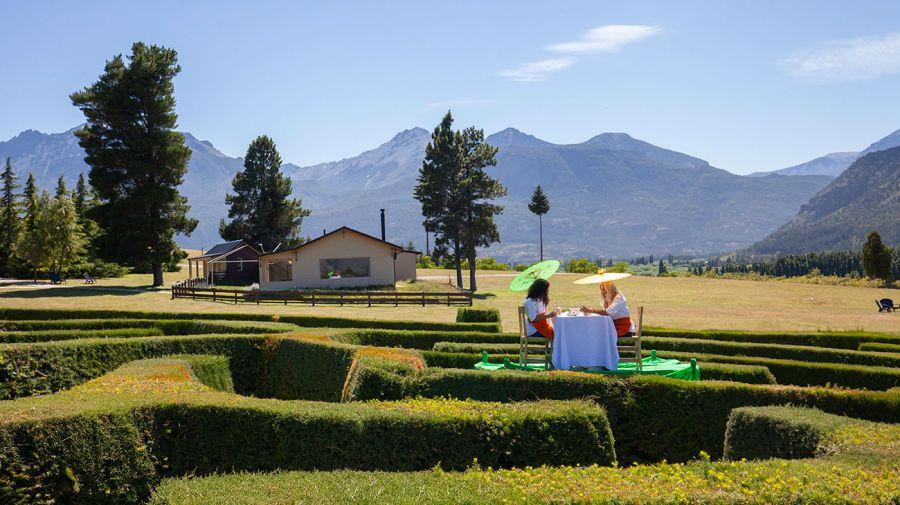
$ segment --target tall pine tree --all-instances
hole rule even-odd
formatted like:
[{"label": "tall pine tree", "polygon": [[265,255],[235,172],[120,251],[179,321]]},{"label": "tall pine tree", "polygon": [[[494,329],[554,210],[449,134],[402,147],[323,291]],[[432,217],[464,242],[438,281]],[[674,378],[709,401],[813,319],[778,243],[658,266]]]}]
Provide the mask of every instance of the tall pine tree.
[{"label": "tall pine tree", "polygon": [[462,248],[468,261],[470,277],[469,290],[473,292],[477,290],[476,277],[476,258],[477,248],[484,247],[500,241],[500,236],[493,218],[503,212],[503,206],[493,203],[494,199],[505,196],[507,192],[504,186],[497,180],[488,175],[484,168],[496,165],[496,156],[498,149],[484,142],[484,130],[469,127],[460,133],[460,175],[453,190],[450,203],[450,213],[459,215],[460,236]]},{"label": "tall pine tree", "polygon": [[424,228],[434,234],[435,244],[433,257],[440,258],[448,252],[452,253],[458,286],[462,287],[461,250],[459,215],[451,212],[450,205],[451,196],[458,182],[461,167],[460,134],[452,129],[453,121],[452,113],[448,110],[439,125],[434,128],[431,139],[425,150],[425,155],[414,192],[414,196],[421,204]]},{"label": "tall pine tree", "polygon": [[188,204],[177,188],[183,181],[191,154],[182,134],[177,132],[173,79],[181,70],[174,50],[138,42],[134,44],[127,62],[120,54],[107,62],[103,73],[95,83],[71,95],[72,102],[85,114],[87,124],[75,134],[86,153],[85,161],[91,168],[88,177],[100,200],[92,214],[104,232],[101,253],[109,259],[153,270],[153,286],[163,285],[163,266],[180,256],[180,249],[174,241],[175,233],[191,234],[198,222],[187,217]]},{"label": "tall pine tree", "polygon": [[60,175],[57,181],[57,185],[55,193],[55,197],[58,198],[68,195],[68,190],[65,181],[64,176]]},{"label": "tall pine tree", "polygon": [[45,257],[47,237],[45,233],[47,229],[41,221],[44,211],[49,204],[50,198],[46,191],[39,197],[33,176],[30,172],[24,189],[23,198],[24,215],[14,248],[15,256],[26,264],[31,269],[33,280],[37,282],[37,270],[42,266]]},{"label": "tall pine tree", "polygon": [[9,272],[14,245],[18,237],[19,221],[17,198],[15,191],[17,187],[16,178],[10,158],[7,157],[2,178],[2,188],[0,188],[0,271],[5,274]]},{"label": "tall pine tree", "polygon": [[282,162],[274,142],[270,137],[263,135],[252,141],[246,153],[243,171],[237,173],[232,181],[233,193],[225,196],[229,209],[230,222],[220,221],[219,234],[226,240],[244,239],[256,246],[260,243],[265,251],[270,251],[278,245],[292,246],[302,241],[300,233],[303,218],[310,214],[310,210],[303,208],[300,199],[290,198],[292,188],[291,179],[281,172]]},{"label": "tall pine tree", "polygon": [[547,214],[550,209],[550,205],[549,200],[539,184],[537,185],[529,203],[528,209],[539,217],[539,230],[540,252],[540,261],[543,261],[543,248],[542,225],[542,215]]}]

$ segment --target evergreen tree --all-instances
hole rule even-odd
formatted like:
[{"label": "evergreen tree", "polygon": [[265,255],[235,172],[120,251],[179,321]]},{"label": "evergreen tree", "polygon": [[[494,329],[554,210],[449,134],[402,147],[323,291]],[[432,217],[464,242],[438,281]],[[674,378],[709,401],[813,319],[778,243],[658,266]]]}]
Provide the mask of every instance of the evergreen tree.
[{"label": "evergreen tree", "polygon": [[228,205],[230,222],[220,221],[219,234],[226,240],[244,239],[254,245],[261,244],[266,251],[270,251],[279,244],[283,246],[294,246],[302,241],[300,233],[303,218],[310,214],[310,210],[302,208],[301,199],[291,199],[292,185],[291,180],[281,172],[282,161],[273,140],[266,135],[255,138],[248,148],[244,163],[244,170],[236,174],[232,181],[234,194],[224,196]]},{"label": "evergreen tree", "polygon": [[29,215],[33,217],[34,210],[34,203],[37,197],[37,186],[33,174],[29,172],[29,174],[23,189],[22,199],[22,203],[24,211],[24,219],[28,219]]},{"label": "evergreen tree", "polygon": [[127,63],[120,54],[107,62],[103,73],[97,82],[71,95],[72,102],[85,114],[87,124],[75,134],[86,154],[85,160],[91,168],[88,175],[100,201],[91,214],[105,232],[100,250],[106,258],[152,269],[154,286],[163,285],[163,265],[180,257],[180,249],[174,241],[175,233],[191,234],[198,222],[187,217],[187,199],[180,195],[177,188],[183,181],[191,151],[185,144],[183,135],[174,130],[177,124],[173,79],[180,71],[176,51],[158,46],[148,46],[139,42],[134,44]]},{"label": "evergreen tree", "polygon": [[460,135],[452,129],[453,116],[448,110],[439,125],[434,128],[431,140],[426,147],[425,155],[414,192],[414,196],[421,204],[425,228],[434,234],[435,244],[432,257],[439,261],[452,252],[458,286],[462,286],[460,235],[459,215],[451,211],[450,202],[452,193],[457,185],[461,168]]},{"label": "evergreen tree", "polygon": [[10,261],[14,251],[14,246],[18,238],[19,222],[17,199],[15,191],[18,186],[10,158],[7,157],[2,178],[2,186],[0,194],[0,272],[7,273],[10,266]]},{"label": "evergreen tree", "polygon": [[661,275],[667,273],[667,269],[662,259],[660,259],[658,263],[658,274]]},{"label": "evergreen tree", "polygon": [[538,215],[539,219],[539,235],[540,261],[543,261],[543,248],[542,225],[542,215],[547,214],[550,209],[550,204],[548,199],[540,185],[537,185],[531,198],[528,208],[532,213]]},{"label": "evergreen tree", "polygon": [[69,265],[76,261],[83,252],[83,236],[73,201],[67,193],[64,192],[52,199],[44,209],[46,216],[41,216],[39,220],[40,226],[47,228],[45,232],[46,240],[45,246],[46,266],[52,271],[62,276]]},{"label": "evergreen tree", "polygon": [[58,179],[57,184],[55,195],[56,198],[60,198],[60,197],[68,195],[68,190],[63,176],[61,174]]},{"label": "evergreen tree", "polygon": [[891,273],[891,252],[889,248],[883,244],[880,236],[877,232],[873,231],[869,235],[862,249],[862,263],[865,275],[871,278],[878,278],[886,281],[890,279]]},{"label": "evergreen tree", "polygon": [[470,276],[469,290],[473,292],[477,290],[476,279],[476,255],[478,247],[486,247],[501,240],[493,216],[503,213],[503,206],[493,203],[494,199],[507,195],[506,188],[496,179],[489,176],[484,169],[488,166],[496,166],[496,155],[499,149],[484,142],[484,130],[469,127],[460,134],[461,169],[458,184],[451,195],[450,212],[459,215],[460,235],[461,246],[468,261]]},{"label": "evergreen tree", "polygon": [[[50,203],[50,196],[45,190],[41,196],[36,195],[33,189],[30,193],[26,192],[24,201],[25,215],[22,224],[14,249],[16,257],[25,262],[32,271],[33,280],[37,282],[37,270],[43,267],[47,258],[46,254],[50,228],[45,222],[46,210]],[[29,181],[33,184],[33,178],[30,174]],[[26,191],[30,188],[26,184]]]}]

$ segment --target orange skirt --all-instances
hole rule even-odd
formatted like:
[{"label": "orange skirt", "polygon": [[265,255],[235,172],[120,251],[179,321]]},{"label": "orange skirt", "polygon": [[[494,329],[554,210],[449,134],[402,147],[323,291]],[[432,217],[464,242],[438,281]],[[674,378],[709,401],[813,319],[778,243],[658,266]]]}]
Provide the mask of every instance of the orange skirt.
[{"label": "orange skirt", "polygon": [[543,337],[548,339],[553,340],[555,332],[552,323],[549,319],[545,319],[540,321],[532,321],[531,323],[534,327]]},{"label": "orange skirt", "polygon": [[632,322],[629,316],[625,317],[613,320],[613,321],[618,337],[622,337],[627,334],[631,331],[631,326]]}]

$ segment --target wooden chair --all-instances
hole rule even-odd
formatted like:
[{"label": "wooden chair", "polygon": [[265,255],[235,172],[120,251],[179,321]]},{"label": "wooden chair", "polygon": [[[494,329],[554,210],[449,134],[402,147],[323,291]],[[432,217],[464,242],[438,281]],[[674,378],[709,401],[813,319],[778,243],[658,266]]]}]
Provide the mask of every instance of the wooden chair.
[{"label": "wooden chair", "polygon": [[524,366],[531,364],[544,364],[547,370],[552,369],[551,356],[552,358],[551,340],[543,337],[528,337],[526,330],[526,317],[523,305],[518,307],[519,336],[520,338],[519,363]]},{"label": "wooden chair", "polygon": [[642,370],[641,342],[642,328],[643,306],[639,306],[637,313],[637,320],[633,337],[631,337],[633,341],[633,345],[618,345],[617,348],[619,355],[619,363],[635,363],[638,373]]}]

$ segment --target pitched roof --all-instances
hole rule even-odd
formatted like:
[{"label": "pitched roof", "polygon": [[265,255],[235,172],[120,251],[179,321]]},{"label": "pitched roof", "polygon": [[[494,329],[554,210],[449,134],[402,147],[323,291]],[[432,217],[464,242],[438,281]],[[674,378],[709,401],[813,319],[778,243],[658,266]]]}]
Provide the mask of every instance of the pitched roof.
[{"label": "pitched roof", "polygon": [[343,226],[314,239],[294,247],[286,248],[271,252],[262,254],[259,255],[261,256],[277,254],[287,251],[300,249],[316,242],[327,238],[341,231],[349,231],[357,234],[402,252],[406,250],[403,247],[380,239],[370,235],[348,227],[347,226]]},{"label": "pitched roof", "polygon": [[230,252],[245,244],[252,249],[255,250],[257,249],[251,246],[243,240],[234,240],[215,245],[203,254],[198,256],[193,257],[190,259],[195,259],[211,257],[216,257]]}]

